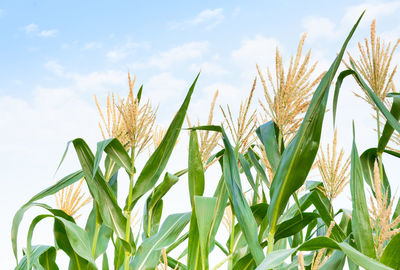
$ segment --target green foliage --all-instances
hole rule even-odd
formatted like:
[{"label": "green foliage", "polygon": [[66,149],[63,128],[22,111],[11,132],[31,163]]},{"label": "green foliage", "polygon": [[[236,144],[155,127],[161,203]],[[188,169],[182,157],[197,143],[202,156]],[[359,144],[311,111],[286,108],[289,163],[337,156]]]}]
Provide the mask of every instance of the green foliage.
[{"label": "green foliage", "polygon": [[[400,99],[398,94],[390,94],[393,99],[390,111],[370,88],[355,68],[343,71],[337,78],[333,102],[333,112],[335,116],[339,99],[339,91],[345,77],[352,75],[386,119],[383,130],[376,144],[359,156],[354,135],[351,159],[350,185],[353,210],[335,209],[332,199],[325,194],[323,183],[308,179],[318,151],[330,87],[335,77],[346,48],[360,20],[361,16],[350,32],[336,58],[316,89],[299,129],[291,140],[286,142],[273,120],[260,125],[251,135],[259,137],[243,151],[237,140],[233,146],[224,127],[210,124],[190,128],[188,161],[178,173],[165,172],[181,130],[198,77],[194,81],[161,141],[154,148],[143,168],[137,166],[134,148],[121,143],[120,138],[112,138],[100,141],[94,154],[85,141],[79,138],[71,141],[81,168],[33,197],[16,212],[12,225],[11,240],[18,269],[67,269],[57,264],[57,254],[63,251],[70,259],[68,269],[164,269],[168,266],[173,269],[208,270],[226,266],[230,269],[343,269],[347,258],[350,269],[400,269],[400,260],[397,254],[400,247],[400,234],[396,234],[396,219],[400,214],[400,201],[388,219],[391,224],[383,246],[376,247],[376,238],[380,232],[370,219],[366,197],[368,187],[375,199],[386,198],[385,210],[393,204],[390,185],[382,161],[383,152],[399,158],[398,153],[387,147],[395,131],[400,132]],[[72,216],[63,211],[37,201],[54,194],[83,178],[93,200],[84,228],[80,227]],[[187,208],[192,212],[174,214],[164,217],[164,198],[185,173],[188,173],[187,194],[174,194],[179,201],[185,196],[190,203]],[[17,235],[25,212],[34,205],[46,212],[38,215],[31,221],[22,258],[18,259]],[[42,220],[53,220],[54,245],[31,245],[35,229]],[[210,131],[222,134],[222,148],[204,157],[206,136]],[[124,206],[118,205],[118,181],[125,172],[129,178],[128,195]],[[219,176],[204,173],[214,160],[221,168]],[[135,214],[140,211],[138,200],[144,200],[140,227],[133,226]],[[376,190],[376,172],[374,168],[376,161],[380,166],[382,192]],[[207,194],[209,181],[219,181],[213,194]],[[133,103],[139,107],[144,87],[140,87]],[[226,224],[225,239],[221,239],[222,223]],[[216,262],[214,254],[221,254]],[[67,154],[67,147],[60,164]],[[159,179],[164,172],[164,179]]]}]

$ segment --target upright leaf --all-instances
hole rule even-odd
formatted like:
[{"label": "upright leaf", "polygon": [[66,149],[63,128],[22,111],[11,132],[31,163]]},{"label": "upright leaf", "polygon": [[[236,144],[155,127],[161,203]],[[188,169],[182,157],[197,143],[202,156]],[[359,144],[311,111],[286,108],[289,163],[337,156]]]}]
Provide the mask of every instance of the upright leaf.
[{"label": "upright leaf", "polygon": [[217,202],[215,198],[210,198],[195,196],[195,207],[197,223],[199,236],[199,241],[201,249],[201,253],[202,263],[203,269],[208,269],[208,257],[210,242],[211,230],[214,222],[215,216],[215,207]]},{"label": "upright leaf", "polygon": [[313,96],[303,121],[297,134],[283,153],[282,157],[271,185],[270,191],[271,203],[268,212],[268,217],[270,228],[270,233],[272,236],[275,232],[278,219],[283,212],[291,195],[299,188],[301,187],[305,180],[313,163],[319,147],[321,132],[329,91],[329,89],[340,63],[347,45],[360,21],[362,14],[348,36],[335,60],[326,74],[324,75]]},{"label": "upright leaf", "polygon": [[232,204],[234,212],[238,220],[239,224],[248,244],[249,249],[257,265],[264,259],[264,254],[257,238],[258,233],[257,229],[257,225],[251,210],[245,198],[244,198],[240,183],[240,176],[236,157],[233,149],[224,130],[221,128],[225,151],[223,159],[223,173],[230,200]]},{"label": "upright leaf", "polygon": [[154,186],[166,166],[168,161],[179,135],[182,125],[184,121],[187,109],[196,83],[199,76],[198,74],[195,80],[189,90],[184,101],[176,114],[169,127],[163,139],[160,144],[154,152],[146,163],[137,180],[133,189],[132,200],[133,203],[126,208],[132,209],[138,199],[141,197]]},{"label": "upright leaf", "polygon": [[[355,142],[354,133],[353,136],[353,141],[351,157],[351,166],[350,185],[352,200],[352,226],[353,232],[357,247],[362,253],[372,258],[376,258],[372,232],[369,217],[368,207],[366,201],[363,180],[363,175],[360,160]],[[354,125],[353,128],[354,131]]]},{"label": "upright leaf", "polygon": [[189,149],[188,168],[188,181],[189,181],[188,185],[189,187],[190,201],[193,205],[195,195],[196,196],[202,196],[204,191],[204,171],[199,150],[198,140],[197,133],[194,129],[190,133]]}]

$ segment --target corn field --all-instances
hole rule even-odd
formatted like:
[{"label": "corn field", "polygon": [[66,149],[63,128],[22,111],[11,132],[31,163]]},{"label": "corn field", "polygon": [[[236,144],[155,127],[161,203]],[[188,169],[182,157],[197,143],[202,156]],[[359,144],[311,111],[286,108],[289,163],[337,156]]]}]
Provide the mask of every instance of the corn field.
[{"label": "corn field", "polygon": [[[254,81],[250,93],[237,110],[228,105],[219,107],[225,120],[220,126],[213,121],[218,91],[213,98],[207,123],[191,122],[187,115],[192,95],[201,76],[196,77],[167,129],[163,129],[156,124],[157,110],[146,97],[145,87],[135,87],[135,78],[129,76],[129,95],[122,99],[111,93],[105,102],[95,99],[95,104],[99,111],[101,140],[93,150],[82,138],[71,140],[61,158],[60,167],[67,152],[74,152],[80,164],[79,168],[31,198],[16,212],[12,223],[11,240],[17,269],[123,269],[241,269],[360,269],[400,269],[400,203],[391,189],[384,165],[385,157],[389,155],[400,158],[399,142],[400,94],[396,92],[393,79],[396,75],[396,67],[391,65],[392,56],[400,41],[395,44],[387,44],[375,35],[375,20],[371,26],[371,37],[359,45],[359,55],[345,55],[347,46],[363,15],[361,16],[351,30],[328,71],[316,75],[316,63],[312,63],[310,51],[303,53],[304,35],[300,40],[296,54],[286,66],[278,49],[272,70],[256,66],[257,77]],[[361,154],[357,149],[357,126],[353,124],[352,150],[337,149],[337,130],[330,145],[320,145],[321,135],[325,113],[333,113],[334,120],[340,99],[339,95],[343,79],[356,81],[359,86],[354,93],[370,105],[376,121],[377,142]],[[191,212],[175,213],[166,216],[163,212],[163,198],[183,176],[187,176],[188,192],[176,196],[186,196],[190,199]],[[181,164],[182,170],[175,172],[168,171],[168,162],[182,132],[189,132],[188,164]],[[35,228],[42,220],[52,220],[54,245],[32,244]],[[30,220],[24,248],[18,246],[19,229],[24,215],[31,207],[40,208],[43,213]],[[351,188],[351,210],[335,208],[335,199],[348,184]],[[205,194],[206,179],[205,173],[212,166],[222,172],[213,178],[218,184],[213,194]],[[126,175],[130,183],[124,205],[118,205],[120,175]],[[251,109],[256,82],[260,82],[264,92],[257,112]],[[69,259],[69,265],[57,265],[56,257],[63,252]],[[150,153],[149,157],[142,168],[137,165],[137,159]],[[40,200],[54,195],[55,205],[43,204]],[[334,96],[331,111],[327,110],[328,98],[331,88]],[[322,181],[310,180],[310,171],[318,173]],[[88,217],[80,212],[82,207],[92,208]],[[221,254],[216,261],[210,254],[217,251]],[[76,221],[86,219],[84,227],[79,226]],[[86,186],[90,194],[85,195],[82,190]],[[221,240],[221,231],[228,237]]]}]

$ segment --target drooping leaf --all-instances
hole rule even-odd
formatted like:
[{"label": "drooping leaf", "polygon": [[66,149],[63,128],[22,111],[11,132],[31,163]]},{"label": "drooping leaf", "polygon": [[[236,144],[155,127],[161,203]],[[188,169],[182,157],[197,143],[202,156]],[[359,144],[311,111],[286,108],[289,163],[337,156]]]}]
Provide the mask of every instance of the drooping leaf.
[{"label": "drooping leaf", "polygon": [[[36,246],[32,246],[31,253],[31,257],[30,258],[32,262],[37,262],[40,257],[40,256],[46,252],[51,249],[54,249],[54,247],[45,245],[34,245]],[[27,270],[28,269],[27,262],[27,255],[23,256],[18,265],[18,269],[16,266],[15,269],[23,270]]]},{"label": "drooping leaf", "polygon": [[129,266],[139,270],[149,269],[153,270],[159,262],[159,258],[161,253],[161,249],[173,243],[179,236],[182,231],[189,221],[191,214],[189,213],[183,213],[181,214],[175,214],[168,216],[162,225],[158,233],[150,237],[143,241],[143,242],[137,250],[137,252]]},{"label": "drooping leaf", "polygon": [[[378,159],[377,148],[370,148],[366,150],[365,150],[361,156],[360,157],[361,167],[362,165],[363,174],[365,182],[369,185],[374,196],[376,196],[374,190],[373,184],[374,180],[374,166],[375,162],[378,162]],[[382,194],[388,193],[388,200],[390,200],[391,196],[391,190],[387,175],[386,174],[385,169],[383,164],[382,163],[383,175],[383,189]]]},{"label": "drooping leaf", "polygon": [[166,173],[162,182],[156,187],[154,189],[150,196],[147,198],[144,211],[143,226],[144,234],[146,238],[157,233],[159,226],[161,218],[163,206],[163,202],[162,198],[170,189],[174,185],[178,182],[179,178],[174,174]]},{"label": "drooping leaf", "polygon": [[[271,166],[272,172],[275,173],[280,161],[281,157],[281,152],[279,148],[278,141],[278,136],[279,130],[277,126],[273,121],[270,121],[260,126],[256,129],[256,133],[258,137],[263,144],[268,161]],[[283,141],[281,141],[281,145],[284,145]]]},{"label": "drooping leaf", "polygon": [[[72,140],[83,171],[85,175],[85,179],[92,197],[99,207],[99,211],[104,224],[113,230],[116,235],[124,242],[126,225],[127,220],[123,214],[121,209],[118,204],[114,194],[110,186],[104,179],[99,169],[97,170],[95,176],[92,175],[94,168],[94,156],[87,144],[83,139],[77,138],[79,139]],[[130,249],[129,244],[125,242],[124,247]],[[132,240],[131,242],[132,248],[135,248]]]},{"label": "drooping leaf", "polygon": [[319,215],[315,213],[303,213],[281,223],[277,226],[277,230],[274,237],[275,241],[276,241],[282,238],[288,237],[294,235],[305,227],[313,220],[318,217],[319,217]]},{"label": "drooping leaf", "polygon": [[82,178],[85,174],[80,170],[70,174],[63,178],[55,184],[48,188],[40,192],[34,196],[17,211],[13,219],[12,227],[11,232],[11,238],[14,256],[18,264],[17,239],[19,226],[21,222],[25,212],[29,209],[34,202],[41,199],[54,194],[59,191],[68,186],[76,182]]},{"label": "drooping leaf", "polygon": [[[383,129],[382,134],[379,140],[377,150],[378,153],[383,153],[394,131],[394,129],[390,124],[389,122],[386,122]],[[390,114],[398,121],[400,118],[400,97],[398,93],[392,93],[387,95],[390,97],[393,97],[393,102],[391,107]]]},{"label": "drooping leaf", "polygon": [[111,160],[112,160],[119,166],[124,168],[129,173],[133,171],[131,159],[129,155],[118,139],[114,138],[110,139],[104,140],[97,143],[97,148],[95,157],[94,162],[93,173],[93,177],[96,173],[98,168],[104,151],[107,153]]}]

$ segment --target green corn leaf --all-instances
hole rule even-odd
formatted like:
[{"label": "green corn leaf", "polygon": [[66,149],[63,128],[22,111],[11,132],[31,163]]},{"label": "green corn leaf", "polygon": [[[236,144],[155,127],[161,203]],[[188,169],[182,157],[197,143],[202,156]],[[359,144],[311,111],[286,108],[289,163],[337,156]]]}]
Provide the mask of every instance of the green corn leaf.
[{"label": "green corn leaf", "polygon": [[233,206],[233,209],[239,224],[248,244],[249,249],[257,265],[262,262],[264,256],[262,249],[257,239],[257,225],[250,208],[245,198],[244,198],[240,183],[240,178],[238,166],[234,151],[225,132],[221,127],[217,127],[218,131],[222,132],[222,136],[225,148],[225,151],[223,159],[223,173],[230,200]]},{"label": "green corn leaf", "polygon": [[192,210],[192,215],[191,217],[188,238],[187,257],[188,269],[191,270],[202,269],[202,265],[201,250],[199,238],[199,231],[197,223],[196,212]]},{"label": "green corn leaf", "polygon": [[174,185],[179,181],[179,177],[174,174],[169,173],[167,172],[164,177],[163,181],[156,187],[151,195],[151,198],[149,202],[148,207],[150,208],[154,207],[157,202],[168,192],[173,185]]},{"label": "green corn leaf", "polygon": [[216,198],[210,198],[195,196],[195,207],[197,223],[199,235],[199,241],[201,249],[201,253],[202,265],[203,269],[208,269],[208,255],[209,251],[211,230],[214,222],[215,214],[215,209],[217,202]]},{"label": "green corn leaf", "polygon": [[250,148],[249,148],[247,153],[253,166],[256,170],[257,172],[260,176],[262,180],[268,187],[270,186],[270,182],[269,182],[264,169],[262,167],[258,161],[255,152]]},{"label": "green corn leaf", "polygon": [[249,183],[255,192],[257,192],[257,187],[253,177],[250,170],[250,166],[244,155],[240,153],[238,153],[238,159],[240,163],[241,167],[247,178]]},{"label": "green corn leaf", "polygon": [[295,247],[290,249],[285,249],[272,251],[271,253],[267,254],[264,260],[256,269],[257,270],[273,269],[276,268],[283,263],[286,258],[296,251]]},{"label": "green corn leaf", "polygon": [[355,263],[367,270],[386,270],[393,269],[361,253],[355,249],[345,242],[337,242],[334,240],[327,237],[321,236],[322,237],[317,237],[303,243],[303,244],[296,248],[281,250],[277,250],[269,253],[262,263],[255,270],[260,270],[271,269],[283,263],[286,258],[293,254],[297,251],[309,251],[318,250],[324,248],[339,250],[341,251]]},{"label": "green corn leaf", "polygon": [[145,238],[155,234],[158,230],[161,218],[163,206],[163,202],[162,198],[170,189],[174,185],[178,182],[179,178],[174,174],[166,173],[162,182],[156,187],[154,189],[150,196],[147,198],[144,211],[143,225],[143,229]]},{"label": "green corn leaf", "polygon": [[[117,236],[121,239],[125,239],[126,219],[122,212],[122,211],[118,204],[114,194],[110,187],[101,174],[100,170],[97,170],[94,176],[92,174],[94,166],[94,156],[87,144],[83,139],[78,138],[78,139],[73,140],[73,144],[80,162],[88,187],[93,199],[97,203],[101,217],[105,225],[112,229]],[[130,249],[129,244],[123,241],[125,249]],[[132,248],[135,248],[133,241],[130,242]]]},{"label": "green corn leaf", "polygon": [[199,150],[198,140],[197,133],[194,129],[190,133],[189,149],[188,166],[188,182],[190,198],[190,202],[193,204],[195,196],[202,196],[204,191],[204,171]]},{"label": "green corn leaf", "polygon": [[400,258],[399,254],[400,246],[400,233],[397,234],[391,238],[389,242],[385,248],[382,255],[380,259],[380,262],[386,265],[395,269],[400,269]]},{"label": "green corn leaf", "polygon": [[360,160],[355,142],[354,125],[353,126],[353,141],[351,157],[351,164],[350,185],[352,200],[352,228],[357,247],[364,254],[372,258],[376,258],[372,232],[369,214],[365,196],[363,176]]},{"label": "green corn leaf", "polygon": [[62,250],[69,256],[70,260],[69,267],[68,269],[86,269],[90,267],[90,265],[88,261],[77,254],[72,247],[69,239],[67,235],[65,227],[62,222],[57,219],[54,219],[54,224],[53,229],[55,241],[57,249],[61,249]]},{"label": "green corn leaf", "polygon": [[34,196],[17,211],[13,219],[12,227],[11,232],[11,238],[13,251],[15,258],[18,264],[18,254],[17,249],[18,251],[17,242],[18,232],[19,226],[21,222],[25,212],[31,207],[34,202],[41,199],[54,194],[59,191],[83,178],[84,174],[81,170],[79,170],[63,178],[55,184],[48,188],[40,192]]},{"label": "green corn leaf", "polygon": [[[42,254],[46,253],[49,250],[54,249],[54,247],[45,245],[34,245],[36,246],[32,246],[31,253],[30,252],[31,257],[30,258],[32,262],[34,262],[38,261],[38,260]],[[28,268],[27,261],[27,257],[26,255],[22,257],[22,258],[18,265],[18,269],[16,266],[15,269],[15,270],[19,269],[20,270],[27,270]]]},{"label": "green corn leaf", "polygon": [[322,270],[336,270],[343,269],[344,267],[346,257],[344,252],[343,252],[339,250],[335,250],[332,254],[327,260],[319,269]]},{"label": "green corn leaf", "polygon": [[281,223],[277,226],[277,230],[275,235],[274,237],[275,241],[284,238],[294,235],[299,232],[305,227],[312,221],[318,217],[319,217],[319,215],[315,213],[304,213],[297,215],[294,217]]},{"label": "green corn leaf", "polygon": [[[389,122],[386,122],[383,129],[382,134],[379,140],[377,150],[378,153],[382,153],[385,149],[394,131],[394,129],[390,124]],[[393,97],[393,102],[391,107],[390,114],[398,121],[400,118],[400,95],[397,93],[392,93],[387,95],[390,97]]]},{"label": "green corn leaf", "polygon": [[131,209],[132,209],[136,202],[140,198],[148,191],[154,186],[166,166],[168,161],[179,135],[182,125],[184,121],[187,109],[196,83],[199,76],[198,74],[190,88],[183,103],[172,121],[163,139],[160,144],[154,152],[150,157],[146,163],[137,180],[133,189],[132,198],[132,204],[125,207]]},{"label": "green corn leaf", "polygon": [[[374,174],[374,166],[375,162],[378,162],[378,159],[377,148],[370,148],[366,150],[365,150],[361,156],[360,157],[361,167],[362,165],[363,174],[365,182],[369,185],[374,196],[375,196],[374,187],[373,188]],[[382,193],[385,194],[387,191],[388,195],[388,201],[390,201],[391,197],[391,190],[387,175],[383,164],[382,163],[383,171],[383,189]]]},{"label": "green corn leaf", "polygon": [[256,265],[251,254],[248,254],[246,255],[237,261],[233,267],[233,270],[251,270],[255,269]]},{"label": "green corn leaf", "polygon": [[128,172],[126,173],[131,173],[133,169],[131,159],[129,155],[118,139],[114,138],[104,140],[97,143],[97,148],[94,163],[93,171],[92,175],[95,175],[99,167],[103,152],[106,152],[110,158],[112,160],[119,166],[124,168]]},{"label": "green corn leaf", "polygon": [[323,77],[314,94],[302,123],[298,132],[283,153],[282,157],[271,185],[270,192],[271,201],[268,213],[268,217],[271,236],[275,233],[277,223],[280,216],[283,212],[291,195],[303,184],[313,163],[318,150],[320,140],[322,125],[326,108],[327,98],[328,100],[329,89],[340,63],[347,45],[363,15],[362,14],[348,36],[335,60],[328,71]]},{"label": "green corn leaf", "polygon": [[[45,218],[49,217],[53,218],[62,224],[66,237],[63,241],[67,241],[69,243],[59,243],[56,235],[57,231],[54,230],[56,241],[57,244],[61,244],[62,249],[67,245],[73,249],[74,256],[76,255],[87,260],[94,267],[94,260],[91,254],[90,244],[89,237],[86,231],[85,231],[73,222],[75,221],[72,218],[62,211],[57,209],[53,209],[47,205],[37,204],[52,213],[54,215],[45,214],[39,215],[34,218],[29,228],[27,238],[27,246],[26,253],[28,269],[32,266],[30,258],[31,254],[31,243],[34,230],[36,226],[39,222]],[[81,264],[80,260],[77,264]]]},{"label": "green corn leaf", "polygon": [[[309,197],[313,204],[317,210],[322,220],[327,227],[329,227],[332,221],[334,221],[334,220],[325,204],[323,203],[321,198],[317,192],[311,192],[310,197]],[[335,240],[340,241],[344,241],[345,239],[345,234],[340,227],[339,227],[336,223],[332,229],[332,236]]]},{"label": "green corn leaf", "polygon": [[158,233],[144,240],[130,264],[130,267],[139,270],[149,269],[153,270],[159,262],[159,258],[161,253],[161,249],[173,243],[179,236],[182,231],[190,220],[191,213],[184,213],[180,214],[175,214],[168,216],[162,225]]},{"label": "green corn leaf", "polygon": [[120,269],[124,262],[124,258],[125,254],[123,245],[121,239],[117,238],[115,242],[114,257],[113,263],[114,267],[114,269]]},{"label": "green corn leaf", "polygon": [[[101,225],[100,226],[97,238],[97,242],[95,252],[94,258],[96,259],[107,251],[108,244],[112,234],[112,230],[108,227],[100,220],[101,221],[97,223]],[[96,227],[96,208],[94,204],[92,210],[89,215],[85,226],[85,230],[86,230],[89,236],[90,242],[90,244],[92,247],[95,234]],[[101,217],[100,216],[100,213],[97,214],[97,218]]]},{"label": "green corn leaf", "polygon": [[103,254],[102,265],[102,270],[109,270],[109,264],[108,260],[107,253],[105,253]]},{"label": "green corn leaf", "polygon": [[48,249],[43,253],[39,256],[39,264],[46,270],[57,270],[59,269],[55,261],[56,259],[56,255],[57,253],[55,248],[53,247],[51,247]]},{"label": "green corn leaf", "polygon": [[228,199],[229,195],[228,194],[223,176],[221,176],[218,185],[215,190],[214,195],[216,199],[216,206],[214,222],[211,233],[210,240],[210,250],[212,250],[214,246],[215,238],[224,215],[226,206]]},{"label": "green corn leaf", "polygon": [[[348,76],[352,75],[360,86],[361,86],[365,93],[369,96],[376,106],[382,113],[387,120],[387,124],[394,128],[398,132],[400,132],[400,125],[398,121],[394,115],[392,115],[380,99],[371,89],[365,82],[357,71],[352,61],[350,61],[353,68],[342,72],[343,76],[339,76],[336,84],[335,91],[335,96],[338,95],[343,79]],[[387,139],[390,130],[385,131],[385,136],[382,140],[381,145],[382,148],[384,146]],[[334,115],[336,112],[335,106],[337,106],[337,99],[334,103]]]},{"label": "green corn leaf", "polygon": [[[281,157],[281,152],[279,148],[278,142],[278,138],[279,130],[277,126],[273,121],[270,121],[260,126],[256,129],[256,133],[258,137],[263,144],[268,161],[271,166],[272,171],[275,175],[276,170],[278,167]],[[284,146],[283,140],[280,145]]]}]

